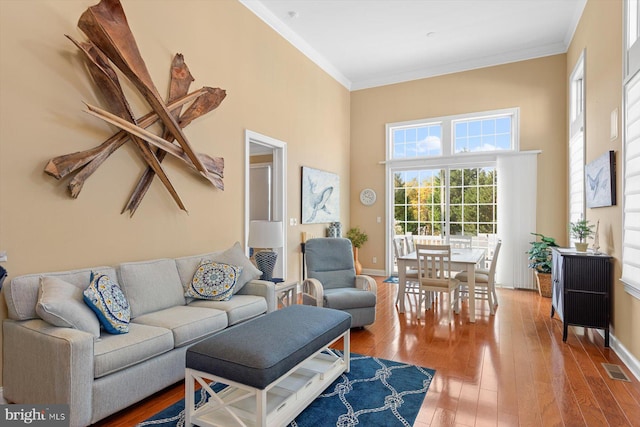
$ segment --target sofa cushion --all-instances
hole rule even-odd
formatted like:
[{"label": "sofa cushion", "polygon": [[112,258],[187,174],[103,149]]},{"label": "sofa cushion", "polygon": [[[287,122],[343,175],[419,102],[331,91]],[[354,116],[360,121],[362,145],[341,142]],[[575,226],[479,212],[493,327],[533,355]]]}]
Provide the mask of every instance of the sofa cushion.
[{"label": "sofa cushion", "polygon": [[4,294],[7,305],[9,318],[15,320],[26,320],[39,318],[36,309],[39,295],[40,281],[40,277],[56,277],[83,290],[88,286],[92,270],[97,272],[107,274],[115,278],[115,270],[111,267],[97,267],[77,270],[32,274],[14,277],[10,282],[5,284],[2,290]]},{"label": "sofa cushion", "polygon": [[84,302],[94,311],[105,330],[112,334],[120,334],[127,333],[129,329],[130,313],[130,307],[118,285],[108,275],[92,273],[91,282],[88,287],[83,293]]},{"label": "sofa cushion", "polygon": [[[475,283],[489,283],[489,276],[487,272],[487,274],[479,272],[481,273],[475,273]],[[456,279],[462,282],[468,282],[468,275],[466,271],[459,273],[455,275],[455,279]]]},{"label": "sofa cushion", "polygon": [[226,313],[222,311],[208,308],[184,306],[175,306],[162,310],[137,317],[132,323],[161,327],[169,330],[173,333],[174,347],[179,347],[190,344],[225,328],[228,324]]},{"label": "sofa cushion", "polygon": [[149,261],[126,263],[121,264],[118,269],[119,275],[119,283],[130,306],[132,318],[177,305],[182,305],[186,303],[183,290],[176,266],[175,261],[171,259],[159,259]]},{"label": "sofa cushion", "polygon": [[234,325],[263,314],[267,313],[267,306],[266,299],[260,296],[248,295],[234,295],[230,300],[226,301],[195,300],[189,304],[189,307],[206,307],[224,311],[227,314],[229,327]]},{"label": "sofa cushion", "polygon": [[100,337],[100,324],[97,317],[89,307],[83,302],[83,292],[80,288],[55,277],[51,277],[46,276],[40,278],[40,290],[38,302],[36,306],[36,312],[42,319],[54,326],[74,328],[80,330],[90,333],[96,337]]},{"label": "sofa cushion", "polygon": [[203,260],[195,272],[192,280],[185,293],[185,296],[200,299],[204,299],[218,301],[227,301],[233,294],[233,290],[243,269],[233,265],[211,261]]},{"label": "sofa cushion", "polygon": [[104,334],[94,345],[94,377],[99,378],[121,370],[169,351],[173,349],[174,345],[172,333],[167,329],[152,326],[130,323],[129,333],[122,335],[112,335]]}]

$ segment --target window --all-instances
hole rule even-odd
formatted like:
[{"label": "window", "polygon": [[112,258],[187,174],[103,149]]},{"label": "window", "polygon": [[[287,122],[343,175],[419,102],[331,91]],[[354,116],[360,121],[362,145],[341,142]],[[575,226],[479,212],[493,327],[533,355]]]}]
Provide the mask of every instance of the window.
[{"label": "window", "polygon": [[483,113],[445,117],[428,120],[405,122],[387,125],[387,134],[389,150],[388,160],[431,158],[476,153],[483,153],[499,151],[517,151],[517,138],[518,108]]},{"label": "window", "polygon": [[623,107],[624,113],[623,170],[623,231],[622,280],[626,291],[640,300],[640,72],[640,45],[637,41],[640,34],[639,27],[640,23],[639,14],[638,0],[626,0],[625,5],[625,17],[627,37],[625,39],[625,70]]},{"label": "window", "polygon": [[393,205],[395,234],[402,234],[406,233],[443,236],[444,218],[444,199],[445,189],[443,176],[445,171],[441,169],[422,169],[420,170],[400,171],[394,173],[393,193],[394,197]]},{"label": "window", "polygon": [[[577,62],[571,75],[569,84],[570,90],[570,120],[569,127],[570,131],[569,148],[569,221],[574,222],[579,220],[585,218],[584,155],[584,93],[585,89],[584,72],[584,50]],[[570,242],[575,242],[574,238],[569,236]]]},{"label": "window", "polygon": [[481,235],[497,235],[496,213],[497,209],[497,198],[496,171],[494,167],[482,167],[484,168],[450,169],[450,203],[449,228],[450,234],[455,235],[459,234],[476,236]]},{"label": "window", "polygon": [[387,251],[387,270],[392,271],[394,265],[391,244],[393,235],[410,233],[415,235],[445,237],[449,235],[463,234],[473,236],[474,246],[488,248],[490,252],[497,239],[499,220],[497,212],[497,184],[498,180],[496,166],[497,154],[514,153],[518,146],[518,108],[389,124],[387,126],[387,177],[389,220],[387,227],[390,245]]},{"label": "window", "polygon": [[393,158],[407,158],[437,156],[442,156],[442,141],[441,143],[442,128],[440,124],[426,124],[428,125],[400,127],[393,130]]},{"label": "window", "polygon": [[471,120],[462,120],[454,122],[454,153],[474,152],[504,150],[512,150],[512,127],[511,123],[512,119],[510,115],[496,117]]}]

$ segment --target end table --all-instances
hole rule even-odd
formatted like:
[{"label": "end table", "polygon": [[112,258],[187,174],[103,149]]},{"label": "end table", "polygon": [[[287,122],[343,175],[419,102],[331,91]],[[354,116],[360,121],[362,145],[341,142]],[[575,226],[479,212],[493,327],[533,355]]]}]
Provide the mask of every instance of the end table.
[{"label": "end table", "polygon": [[283,281],[283,282],[275,284],[275,290],[277,299],[280,304],[284,307],[291,306],[289,305],[297,304],[298,294],[297,289],[298,285],[298,281],[293,281],[289,282]]}]

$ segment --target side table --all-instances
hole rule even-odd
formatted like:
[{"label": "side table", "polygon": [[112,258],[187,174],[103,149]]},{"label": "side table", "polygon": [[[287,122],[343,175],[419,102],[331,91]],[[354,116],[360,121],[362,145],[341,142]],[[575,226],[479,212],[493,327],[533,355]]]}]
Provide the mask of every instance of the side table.
[{"label": "side table", "polygon": [[297,289],[298,285],[297,281],[288,282],[284,281],[285,282],[276,283],[275,288],[276,296],[279,303],[284,307],[290,306],[297,303],[298,295]]}]

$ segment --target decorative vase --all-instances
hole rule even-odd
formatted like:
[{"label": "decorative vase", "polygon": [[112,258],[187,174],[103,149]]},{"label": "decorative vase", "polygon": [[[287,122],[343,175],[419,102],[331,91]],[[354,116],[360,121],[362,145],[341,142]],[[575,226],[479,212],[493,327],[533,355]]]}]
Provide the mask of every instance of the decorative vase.
[{"label": "decorative vase", "polygon": [[327,229],[327,237],[332,237],[337,238],[342,236],[342,226],[340,222],[332,222]]},{"label": "decorative vase", "polygon": [[358,248],[354,247],[353,248],[354,260],[354,264],[356,275],[360,275],[362,272],[362,266],[358,258]]},{"label": "decorative vase", "polygon": [[584,242],[575,242],[575,247],[577,252],[586,252],[588,247],[588,243]]},{"label": "decorative vase", "polygon": [[540,273],[536,269],[535,274],[539,292],[539,294],[543,297],[551,298],[552,294],[552,288],[551,273]]}]

